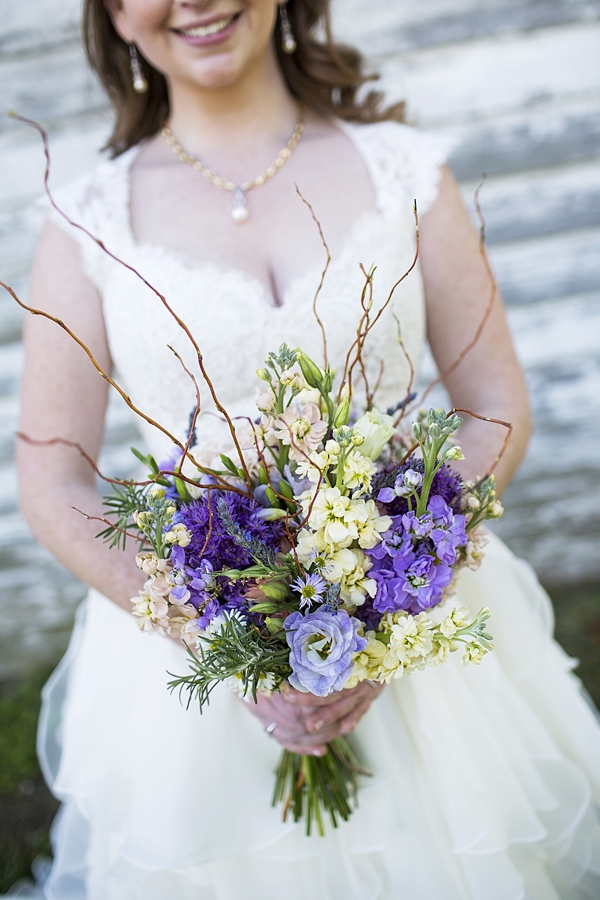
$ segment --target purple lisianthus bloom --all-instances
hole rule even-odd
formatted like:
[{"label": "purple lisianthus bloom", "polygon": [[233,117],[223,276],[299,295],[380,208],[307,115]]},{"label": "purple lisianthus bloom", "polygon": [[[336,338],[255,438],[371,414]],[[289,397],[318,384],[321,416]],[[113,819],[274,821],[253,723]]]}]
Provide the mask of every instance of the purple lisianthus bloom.
[{"label": "purple lisianthus bloom", "polygon": [[342,609],[334,613],[318,608],[315,612],[304,615],[299,612],[293,613],[285,619],[286,638],[290,649],[290,665],[293,671],[289,678],[290,684],[299,691],[322,697],[343,688],[353,669],[353,654],[362,650],[366,645],[366,639],[356,634],[361,623]]}]

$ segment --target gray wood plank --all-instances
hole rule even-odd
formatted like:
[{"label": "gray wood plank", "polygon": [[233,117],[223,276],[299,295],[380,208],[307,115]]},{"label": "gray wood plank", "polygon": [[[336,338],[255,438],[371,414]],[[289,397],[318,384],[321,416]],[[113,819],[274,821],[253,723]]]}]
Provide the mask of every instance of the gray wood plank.
[{"label": "gray wood plank", "polygon": [[563,297],[570,294],[589,292],[600,289],[600,228],[578,230],[529,240],[497,245],[490,248],[490,257],[505,299],[510,304],[521,304],[553,297]]},{"label": "gray wood plank", "polygon": [[551,101],[536,109],[525,110],[455,127],[448,129],[459,138],[459,144],[450,157],[450,165],[458,180],[479,179],[483,173],[496,175],[575,163],[598,158],[600,154],[600,101],[597,96],[567,103]]},{"label": "gray wood plank", "polygon": [[[514,175],[487,179],[480,192],[480,201],[486,224],[487,241],[489,245],[525,238],[600,225],[600,160],[589,163],[523,172]],[[462,184],[463,199],[477,222],[474,212],[474,195],[480,180]]]}]

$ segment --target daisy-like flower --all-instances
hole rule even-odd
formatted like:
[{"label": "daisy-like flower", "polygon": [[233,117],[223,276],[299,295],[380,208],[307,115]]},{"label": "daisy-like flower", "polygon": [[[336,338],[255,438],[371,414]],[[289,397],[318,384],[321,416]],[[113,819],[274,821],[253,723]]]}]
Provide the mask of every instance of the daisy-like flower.
[{"label": "daisy-like flower", "polygon": [[327,585],[320,574],[316,573],[303,578],[299,576],[291,585],[300,595],[300,608],[310,607],[313,603],[320,601],[327,589]]},{"label": "daisy-like flower", "polygon": [[314,404],[307,404],[302,407],[295,402],[283,413],[276,418],[276,436],[285,445],[290,446],[290,458],[298,462],[304,458],[319,447],[327,431],[327,423],[322,420],[319,408]]}]

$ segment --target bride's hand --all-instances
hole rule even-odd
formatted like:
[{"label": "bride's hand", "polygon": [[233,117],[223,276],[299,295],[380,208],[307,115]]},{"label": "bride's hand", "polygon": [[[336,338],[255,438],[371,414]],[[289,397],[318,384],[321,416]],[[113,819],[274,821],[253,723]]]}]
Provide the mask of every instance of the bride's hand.
[{"label": "bride's hand", "polygon": [[320,756],[326,752],[326,744],[338,736],[352,732],[373,701],[382,690],[382,685],[369,682],[362,682],[354,688],[331,694],[323,698],[284,687],[283,692],[270,695],[258,694],[257,703],[249,703],[250,711],[267,727],[275,723],[271,736],[289,750],[300,754]]}]

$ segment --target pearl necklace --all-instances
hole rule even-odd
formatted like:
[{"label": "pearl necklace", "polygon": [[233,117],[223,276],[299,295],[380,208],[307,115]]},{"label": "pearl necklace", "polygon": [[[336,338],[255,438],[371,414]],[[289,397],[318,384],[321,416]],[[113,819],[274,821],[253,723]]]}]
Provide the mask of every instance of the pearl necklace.
[{"label": "pearl necklace", "polygon": [[183,162],[190,165],[219,189],[233,192],[233,205],[231,214],[232,218],[236,223],[241,224],[249,219],[250,214],[248,208],[245,194],[251,189],[262,185],[279,171],[291,155],[301,138],[305,127],[305,110],[301,106],[298,119],[288,143],[280,152],[274,162],[261,174],[252,180],[237,184],[214,173],[199,160],[195,157],[183,150],[168,126],[164,125],[161,133],[177,157]]}]

